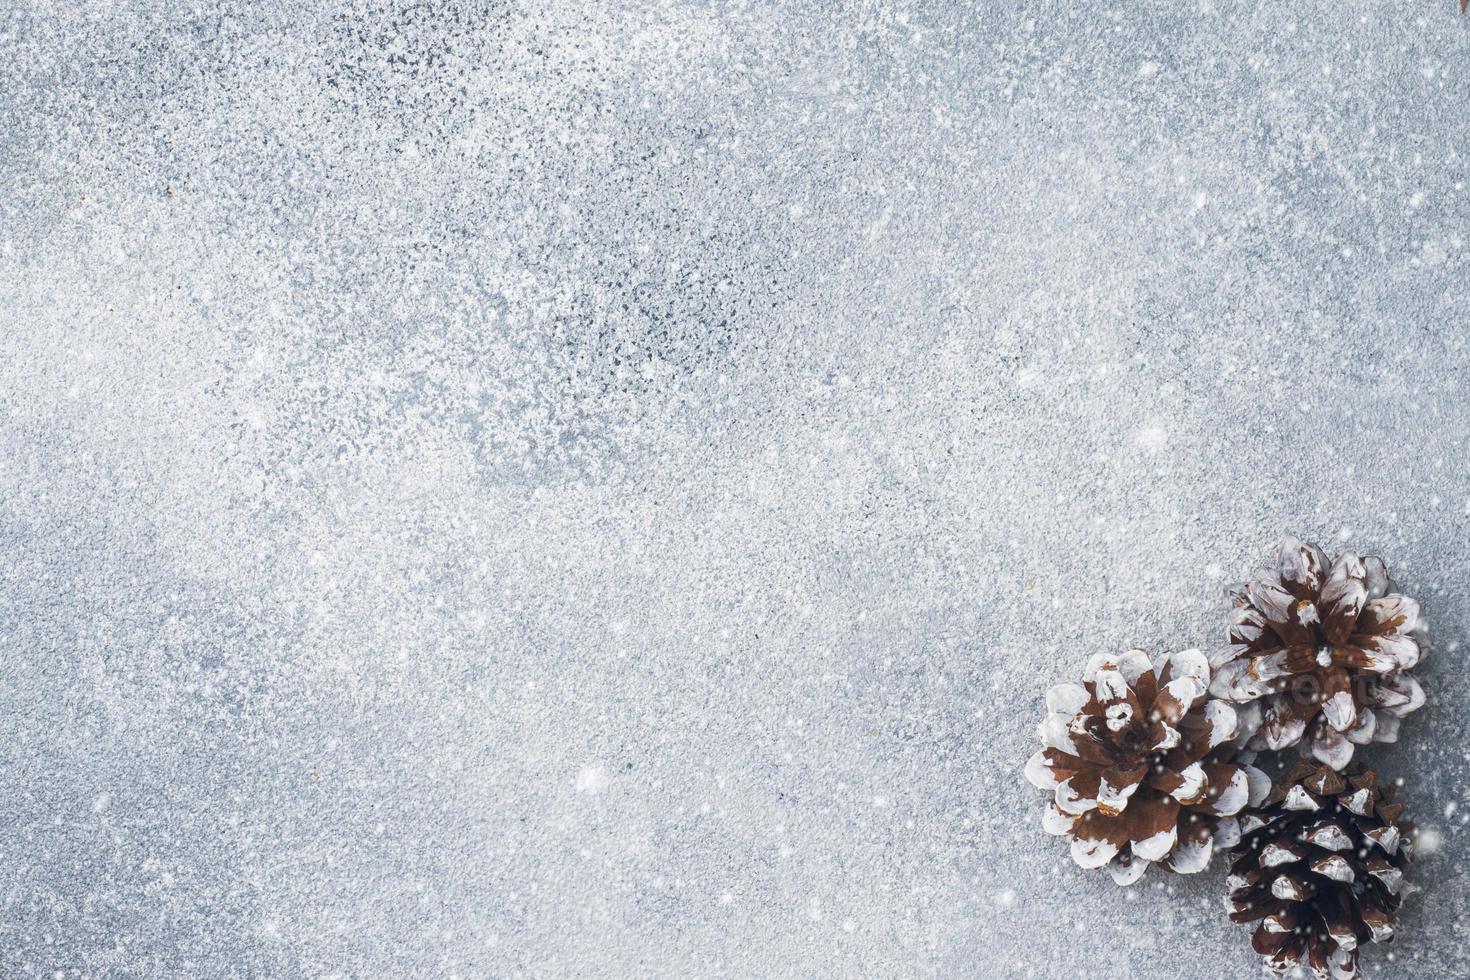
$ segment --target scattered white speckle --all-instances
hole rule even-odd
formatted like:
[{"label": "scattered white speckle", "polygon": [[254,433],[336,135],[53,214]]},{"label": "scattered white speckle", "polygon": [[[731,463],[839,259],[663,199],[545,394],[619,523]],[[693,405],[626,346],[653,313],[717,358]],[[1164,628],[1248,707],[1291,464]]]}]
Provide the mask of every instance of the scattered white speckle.
[{"label": "scattered white speckle", "polygon": [[576,791],[585,794],[598,794],[610,785],[611,778],[607,770],[599,766],[587,766],[578,771],[575,780]]},{"label": "scattered white speckle", "polygon": [[1165,448],[1167,441],[1167,431],[1160,425],[1150,425],[1139,431],[1135,437],[1137,444],[1146,451],[1152,453],[1158,453]]}]

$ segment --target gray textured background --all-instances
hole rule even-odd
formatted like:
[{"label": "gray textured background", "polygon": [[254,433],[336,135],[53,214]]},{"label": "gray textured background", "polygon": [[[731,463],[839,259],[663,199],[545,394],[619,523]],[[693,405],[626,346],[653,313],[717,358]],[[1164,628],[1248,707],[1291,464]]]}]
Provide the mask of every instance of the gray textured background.
[{"label": "gray textured background", "polygon": [[1403,726],[1407,744],[1373,749],[1432,835],[1397,943],[1364,956],[1381,979],[1470,974],[1465,655],[1470,516],[1467,165],[1470,29],[1449,0],[1396,3],[634,3],[214,4],[9,0],[0,18],[0,976],[670,976],[1255,977],[1246,931],[1223,919],[1223,870],[1119,890],[1039,831],[1040,796],[1021,781],[1044,691],[1100,650],[1216,644],[1223,635],[1226,587],[1287,531],[1380,553],[1429,617],[1439,646],[1423,675],[1432,703]]}]

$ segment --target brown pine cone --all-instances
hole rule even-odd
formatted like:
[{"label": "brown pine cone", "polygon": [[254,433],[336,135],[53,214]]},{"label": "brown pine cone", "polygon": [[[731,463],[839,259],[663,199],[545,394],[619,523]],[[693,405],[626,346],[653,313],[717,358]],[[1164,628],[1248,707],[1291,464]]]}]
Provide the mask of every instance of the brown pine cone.
[{"label": "brown pine cone", "polygon": [[1234,922],[1260,922],[1253,934],[1253,948],[1264,957],[1267,969],[1279,975],[1298,965],[1308,967],[1319,977],[1342,980],[1358,977],[1357,954],[1361,942],[1388,942],[1393,936],[1392,921],[1405,889],[1403,870],[1410,856],[1412,824],[1397,822],[1404,805],[1393,802],[1394,786],[1380,787],[1372,770],[1342,775],[1327,765],[1303,760],[1277,782],[1260,809],[1242,817],[1243,840],[1231,855],[1229,911]]},{"label": "brown pine cone", "polygon": [[1037,787],[1055,793],[1042,822],[1047,832],[1070,837],[1072,858],[1084,869],[1108,865],[1114,880],[1123,886],[1138,881],[1152,861],[1180,874],[1199,872],[1207,866],[1216,847],[1232,847],[1240,837],[1234,814],[1265,797],[1270,785],[1265,773],[1234,759],[1238,717],[1232,704],[1207,698],[1210,670],[1207,659],[1196,649],[1154,658],[1137,649],[1119,656],[1096,655],[1088,664],[1081,684],[1061,684],[1047,693],[1048,715],[1039,729],[1044,747],[1027,762],[1026,777]]},{"label": "brown pine cone", "polygon": [[1229,631],[1230,649],[1216,660],[1212,694],[1237,702],[1253,702],[1255,706],[1241,710],[1242,727],[1254,732],[1244,745],[1253,750],[1279,750],[1294,746],[1341,771],[1352,759],[1355,745],[1396,741],[1400,718],[1424,704],[1424,690],[1408,672],[1427,651],[1427,635],[1416,600],[1389,591],[1389,579],[1382,559],[1344,551],[1330,563],[1320,547],[1290,539],[1281,544],[1256,579],[1234,592],[1235,619]]}]

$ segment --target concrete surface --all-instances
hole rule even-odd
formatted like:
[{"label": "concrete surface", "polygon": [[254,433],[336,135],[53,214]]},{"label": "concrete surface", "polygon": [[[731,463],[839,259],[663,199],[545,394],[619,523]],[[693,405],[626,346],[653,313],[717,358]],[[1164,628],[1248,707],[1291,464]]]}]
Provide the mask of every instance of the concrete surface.
[{"label": "concrete surface", "polygon": [[1396,943],[1363,955],[1373,978],[1470,975],[1465,654],[1470,517],[1467,165],[1470,28],[1450,0],[1403,3],[454,3],[329,5],[17,0],[0,9],[0,969],[4,977],[340,976],[1245,977],[1258,975],[1246,932],[1223,918],[1223,869],[1121,891],[1039,830],[1041,799],[1021,778],[1046,690],[1100,651],[1219,644],[1229,586],[1286,532],[1379,553],[1430,618],[1438,648],[1420,674],[1431,696],[1396,746],[1369,750],[1431,833]]}]

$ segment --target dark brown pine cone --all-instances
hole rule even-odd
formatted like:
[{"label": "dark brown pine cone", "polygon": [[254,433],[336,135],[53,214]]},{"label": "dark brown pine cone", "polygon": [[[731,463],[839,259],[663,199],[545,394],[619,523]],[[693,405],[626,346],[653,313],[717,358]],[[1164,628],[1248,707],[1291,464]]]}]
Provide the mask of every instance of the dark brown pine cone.
[{"label": "dark brown pine cone", "polygon": [[1216,847],[1232,847],[1241,837],[1234,814],[1263,800],[1271,784],[1264,773],[1235,759],[1236,712],[1232,704],[1207,698],[1210,665],[1196,649],[1151,658],[1135,649],[1120,656],[1095,656],[1086,667],[1082,683],[1054,686],[1047,694],[1048,716],[1039,729],[1044,747],[1027,762],[1026,777],[1037,787],[1055,793],[1042,822],[1046,831],[1071,838],[1071,857],[1085,869],[1107,865],[1115,881],[1125,886],[1138,880],[1152,861],[1180,874],[1198,872],[1206,868]]},{"label": "dark brown pine cone", "polygon": [[1341,771],[1352,759],[1355,745],[1396,741],[1400,718],[1421,706],[1426,698],[1419,684],[1408,672],[1427,650],[1427,636],[1416,600],[1389,591],[1389,579],[1382,559],[1344,551],[1330,562],[1320,547],[1290,539],[1282,543],[1255,579],[1234,593],[1236,609],[1229,635],[1231,648],[1214,662],[1215,674],[1211,694],[1240,703],[1252,702],[1240,711],[1242,728],[1253,732],[1245,748],[1278,750],[1294,746]]},{"label": "dark brown pine cone", "polygon": [[1276,782],[1261,808],[1241,817],[1243,840],[1231,854],[1229,911],[1234,922],[1258,922],[1253,935],[1253,948],[1264,957],[1267,969],[1279,975],[1298,965],[1311,969],[1317,977],[1344,980],[1358,977],[1357,954],[1362,942],[1388,942],[1393,936],[1392,920],[1405,890],[1403,870],[1410,857],[1412,824],[1397,822],[1404,805],[1393,802],[1394,786],[1380,787],[1372,770],[1342,775],[1327,765],[1303,760]]}]

